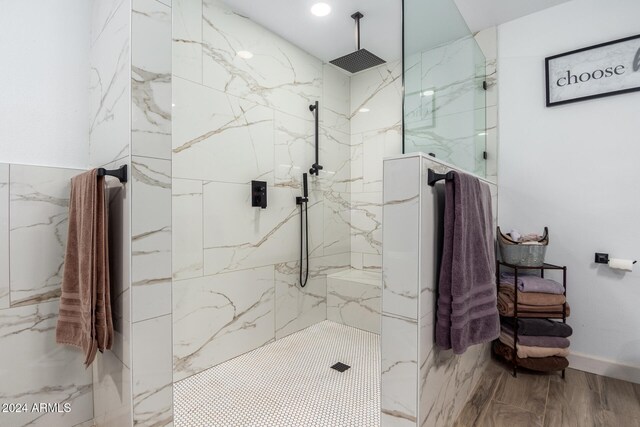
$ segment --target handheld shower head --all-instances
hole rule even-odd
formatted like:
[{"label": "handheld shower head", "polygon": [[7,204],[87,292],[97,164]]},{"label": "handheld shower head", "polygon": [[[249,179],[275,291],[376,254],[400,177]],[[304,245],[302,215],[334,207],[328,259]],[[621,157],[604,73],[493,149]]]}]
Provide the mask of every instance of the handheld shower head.
[{"label": "handheld shower head", "polygon": [[307,177],[307,173],[303,173],[303,196],[304,198],[308,198],[308,186]]}]

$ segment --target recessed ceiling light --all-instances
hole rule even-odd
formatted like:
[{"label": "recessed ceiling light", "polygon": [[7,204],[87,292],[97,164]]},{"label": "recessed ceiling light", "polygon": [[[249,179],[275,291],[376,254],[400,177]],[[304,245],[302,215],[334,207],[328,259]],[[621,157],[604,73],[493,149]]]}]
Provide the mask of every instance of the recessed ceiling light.
[{"label": "recessed ceiling light", "polygon": [[368,108],[363,108],[359,109],[359,112],[364,113],[366,113],[370,111],[370,109]]},{"label": "recessed ceiling light", "polygon": [[432,90],[427,90],[423,92],[422,91],[422,96],[425,96],[426,97],[434,95],[434,91]]},{"label": "recessed ceiling light", "polygon": [[252,52],[247,51],[243,50],[244,51],[238,51],[237,54],[240,57],[244,59],[250,59],[254,56]]},{"label": "recessed ceiling light", "polygon": [[486,132],[480,132],[482,133],[478,133],[477,136],[486,136]]},{"label": "recessed ceiling light", "polygon": [[327,16],[331,11],[331,6],[326,3],[321,2],[314,4],[311,8],[311,13],[316,16],[321,17]]}]

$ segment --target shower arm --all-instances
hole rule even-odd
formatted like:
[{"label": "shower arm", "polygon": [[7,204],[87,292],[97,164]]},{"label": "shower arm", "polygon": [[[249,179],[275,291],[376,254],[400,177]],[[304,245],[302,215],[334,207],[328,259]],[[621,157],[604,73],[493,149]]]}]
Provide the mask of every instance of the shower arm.
[{"label": "shower arm", "polygon": [[315,121],[315,162],[309,170],[309,174],[319,176],[319,171],[324,168],[319,163],[319,102],[315,100],[315,103],[309,106],[310,112],[314,113]]},{"label": "shower arm", "polygon": [[361,12],[357,12],[350,16],[356,21],[356,40],[357,50],[360,50],[360,19],[365,16],[361,13]]}]

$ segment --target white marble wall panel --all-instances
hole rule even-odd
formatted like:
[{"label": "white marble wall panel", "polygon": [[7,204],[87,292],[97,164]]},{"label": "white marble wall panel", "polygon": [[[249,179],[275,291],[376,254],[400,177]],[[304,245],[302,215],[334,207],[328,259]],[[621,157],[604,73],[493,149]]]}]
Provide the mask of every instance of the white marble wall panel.
[{"label": "white marble wall panel", "polygon": [[319,160],[324,169],[319,174],[320,184],[323,189],[342,192],[346,192],[350,191],[350,139],[349,135],[328,127],[320,126],[320,135]]},{"label": "white marble wall panel", "polygon": [[327,275],[349,267],[348,253],[334,255],[309,259],[309,276],[307,284],[304,288],[300,288],[299,261],[277,264],[275,266],[275,317],[276,327],[275,338],[279,339],[326,319],[327,315],[326,301],[327,297]]},{"label": "white marble wall panel", "polygon": [[386,161],[384,165],[384,211],[385,225],[383,230],[385,243],[384,248],[383,295],[383,312],[402,316],[413,319],[417,319],[418,313],[418,280],[420,256],[419,228],[420,220],[419,200],[421,185],[421,165],[418,157]]},{"label": "white marble wall panel", "polygon": [[381,270],[382,236],[382,185],[383,157],[402,154],[402,64],[394,62],[357,74],[351,78],[350,92],[351,128],[350,172],[352,209],[351,214],[351,238],[352,268],[358,269]]},{"label": "white marble wall panel", "polygon": [[62,279],[67,236],[68,214],[68,201],[70,194],[70,178],[82,172],[78,170],[16,165],[11,165],[10,172],[10,288],[11,305],[16,306],[36,303],[59,297]]},{"label": "white marble wall panel", "polygon": [[[302,174],[308,172],[309,166],[315,162],[315,155],[314,120],[310,110],[307,119],[300,118],[275,110],[275,130],[274,147],[275,185],[284,187],[301,188]],[[310,188],[317,182],[316,178],[309,175],[308,179]]]},{"label": "white marble wall panel", "polygon": [[403,427],[415,426],[418,414],[417,401],[418,379],[418,351],[417,347],[418,325],[415,320],[408,319],[390,314],[382,313],[381,347],[382,351],[381,356],[382,360],[381,367],[381,385],[382,395],[381,399],[382,425],[386,427]]},{"label": "white marble wall panel", "polygon": [[171,47],[171,7],[154,0],[133,0],[131,17],[133,30],[131,42],[132,58],[131,92],[132,98],[131,109],[131,131],[132,155],[171,159]]},{"label": "white marble wall panel", "polygon": [[327,276],[327,319],[339,323],[380,334],[381,314],[381,274],[377,272],[347,270],[347,271]]},{"label": "white marble wall panel", "polygon": [[171,161],[139,157],[133,157],[132,166],[132,245],[132,310],[133,322],[167,314],[171,312],[171,184]]},{"label": "white marble wall panel", "polygon": [[341,132],[350,135],[351,131],[350,124],[350,77],[335,68],[335,66],[328,64],[323,64],[323,84],[322,103],[320,106],[320,123],[324,126]]},{"label": "white marble wall panel", "polygon": [[[268,209],[251,207],[250,187],[246,185],[209,182],[203,185],[204,225],[204,274],[207,275],[291,261],[299,259],[300,208],[295,203],[295,197],[300,195],[299,191],[288,188],[276,187],[268,187]],[[323,255],[323,202],[311,200],[308,208],[309,222],[309,249],[311,257]]]},{"label": "white marble wall panel", "polygon": [[[131,241],[130,234],[131,212],[131,189],[130,185],[124,185],[114,178],[107,178],[107,183],[109,203],[109,230],[110,272],[112,306],[112,316],[114,328],[114,337],[112,351],[124,366],[130,366],[130,354],[131,292],[130,288],[131,268]],[[120,166],[119,162],[106,165],[108,169],[114,169]]]},{"label": "white marble wall panel", "polygon": [[265,267],[178,281],[174,283],[173,307],[174,363],[174,380],[178,381],[238,355],[264,345],[274,339],[274,266]]},{"label": "white marble wall panel", "polygon": [[203,185],[202,181],[195,180],[173,179],[172,188],[172,234],[173,276],[175,280],[202,276],[204,268],[203,261],[203,196],[202,191]]},{"label": "white marble wall panel", "polygon": [[66,427],[93,419],[92,372],[84,367],[84,357],[81,351],[72,347],[55,344],[55,331],[58,309],[58,301],[51,301],[22,307],[0,310],[0,389],[0,400],[4,403],[26,403],[30,406],[40,402],[61,403],[67,402],[71,404],[71,411],[67,413],[41,413],[37,412],[19,413],[4,413],[0,415],[0,424],[10,426],[20,426],[25,425],[53,427]]},{"label": "white marble wall panel", "polygon": [[106,352],[104,353],[99,353],[93,366],[93,379],[94,401],[93,400],[95,426],[104,427],[119,427],[131,425],[132,402],[131,379],[131,372],[129,368],[123,365],[121,361],[115,356],[113,352]]},{"label": "white marble wall panel", "polygon": [[[351,229],[351,202],[350,193],[345,193],[329,191],[325,191],[323,200],[324,204],[324,233],[323,237],[324,251],[324,255],[349,253],[351,250],[350,233]],[[310,218],[310,221],[317,221],[317,218]]]},{"label": "white marble wall panel", "polygon": [[[203,4],[203,83],[208,86],[274,109],[304,118],[308,117],[308,106],[322,96],[322,65],[321,61],[248,19],[232,12],[219,0],[205,0]],[[253,58],[247,59],[238,56],[238,51],[248,51],[253,54]]]},{"label": "white marble wall panel", "polygon": [[147,426],[162,426],[171,425],[173,418],[173,410],[172,349],[172,342],[171,333],[172,325],[171,314],[152,319],[134,323],[132,332],[133,336],[132,366],[133,374],[133,385],[132,383],[134,425]]},{"label": "white marble wall panel", "polygon": [[129,155],[130,139],[131,55],[130,44],[131,24],[131,0],[94,1],[91,28],[90,93],[89,164],[93,166],[100,166]]},{"label": "white marble wall panel", "polygon": [[[396,61],[360,73],[351,79],[351,135],[369,131],[397,126],[402,123],[402,66],[401,62]],[[368,112],[361,112],[362,109],[368,109]]]},{"label": "white marble wall panel", "polygon": [[[327,315],[326,301],[327,297],[326,275],[321,275],[313,268],[316,258],[310,260],[309,273],[306,285],[303,289],[300,283],[305,281],[305,272],[300,279],[300,262],[279,263],[275,265],[275,338],[279,339],[326,319]],[[303,267],[306,272],[306,265],[303,261]]]},{"label": "white marble wall panel", "polygon": [[172,5],[173,19],[173,51],[172,55],[173,59],[172,71],[174,76],[178,76],[197,83],[202,83],[202,1],[184,0],[174,0]]},{"label": "white marble wall panel", "polygon": [[264,180],[273,185],[274,153],[273,110],[237,97],[175,77],[173,84],[174,96],[174,115],[175,125],[173,137],[173,176],[177,178],[186,178],[239,183],[247,183],[252,180]]},{"label": "white marble wall panel", "polygon": [[399,124],[390,128],[384,128],[353,135],[352,142],[352,159],[351,157],[352,177],[358,177],[357,183],[352,183],[353,192],[382,192],[383,162],[383,158],[401,154],[402,150],[402,129]]},{"label": "white marble wall panel", "polygon": [[[485,369],[490,358],[490,345],[475,345],[462,355],[455,355],[450,351],[442,351],[425,339],[421,349],[419,403],[420,401],[420,426],[432,426],[453,425],[467,402]],[[421,326],[421,334],[426,330],[433,329],[433,324]]]},{"label": "white marble wall panel", "polygon": [[10,304],[9,291],[9,284],[10,280],[9,269],[9,166],[8,164],[0,164],[0,309],[8,308]]},{"label": "white marble wall panel", "polygon": [[351,193],[351,250],[354,252],[376,254],[382,254],[382,203],[380,191],[373,193]]}]

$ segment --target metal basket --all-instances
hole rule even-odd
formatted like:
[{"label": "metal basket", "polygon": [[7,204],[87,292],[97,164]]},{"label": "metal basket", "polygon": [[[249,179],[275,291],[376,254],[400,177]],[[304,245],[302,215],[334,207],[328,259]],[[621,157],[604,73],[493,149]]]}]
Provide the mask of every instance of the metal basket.
[{"label": "metal basket", "polygon": [[547,248],[549,242],[548,229],[546,226],[544,229],[544,233],[539,241],[541,245],[528,245],[512,240],[509,236],[505,235],[502,232],[498,226],[497,231],[498,242],[502,259],[503,262],[517,266],[534,267],[543,266]]}]

